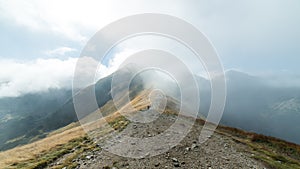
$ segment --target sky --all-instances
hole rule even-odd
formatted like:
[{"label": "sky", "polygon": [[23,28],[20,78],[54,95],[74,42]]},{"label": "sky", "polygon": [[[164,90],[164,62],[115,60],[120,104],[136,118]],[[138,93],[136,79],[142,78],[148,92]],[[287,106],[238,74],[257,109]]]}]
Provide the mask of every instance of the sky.
[{"label": "sky", "polygon": [[[0,0],[0,97],[15,96],[32,92],[44,91],[50,88],[70,88],[77,59],[88,40],[99,30],[110,23],[126,16],[143,13],[159,13],[171,15],[182,19],[192,24],[205,34],[214,46],[223,64],[225,70],[234,69],[249,73],[272,77],[286,81],[299,81],[294,79],[299,77],[300,71],[299,67],[300,59],[300,1],[296,0],[247,0],[243,1],[237,0],[218,1],[214,0],[150,0],[146,1],[138,0],[118,1],[114,0],[106,1],[74,1],[68,0],[64,1],[52,0],[46,1],[30,0],[26,1],[16,0],[7,1]],[[121,46],[111,52],[113,59],[105,65],[100,77],[104,76],[114,71],[125,58],[124,57],[133,53],[137,40]],[[141,48],[146,48],[148,43],[142,43]],[[162,45],[172,51],[172,46]]]}]

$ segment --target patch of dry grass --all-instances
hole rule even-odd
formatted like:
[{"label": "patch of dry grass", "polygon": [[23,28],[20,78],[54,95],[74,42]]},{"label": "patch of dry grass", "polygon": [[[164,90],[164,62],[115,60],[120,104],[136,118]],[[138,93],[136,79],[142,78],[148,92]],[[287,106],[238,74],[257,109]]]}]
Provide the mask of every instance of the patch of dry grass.
[{"label": "patch of dry grass", "polygon": [[[14,148],[0,153],[0,168],[16,168],[17,164],[33,161],[42,155],[45,155],[53,151],[57,151],[59,153],[58,149],[62,149],[61,145],[62,146],[74,141],[75,140],[86,136],[86,132],[101,128],[104,124],[108,124],[112,125],[112,127],[116,129],[121,128],[127,125],[127,121],[123,119],[120,113],[116,112],[109,115],[104,118],[92,121],[90,119],[98,119],[89,117],[99,117],[100,109],[91,114],[91,116],[87,117],[87,120],[82,120],[86,122],[83,127],[78,125],[80,123],[73,123],[67,126],[57,130],[51,133],[45,138],[32,143]],[[144,101],[141,105],[141,101],[146,93],[142,93],[144,94],[139,96],[130,103],[138,109],[143,107]],[[108,114],[115,110],[112,106],[111,102],[104,107],[110,107],[110,112],[106,114]],[[54,153],[56,155],[60,155],[55,153]]]},{"label": "patch of dry grass", "polygon": [[[96,121],[85,124],[84,127],[79,126],[71,128],[65,127],[51,134],[47,137],[41,140],[23,146],[17,147],[13,149],[2,152],[0,152],[0,168],[13,168],[14,164],[16,164],[36,159],[40,155],[44,154],[54,148],[66,144],[75,139],[81,138],[86,136],[86,132],[94,130],[102,127],[107,122],[113,122],[117,118],[122,116],[117,112],[105,118],[106,119],[101,119]],[[71,126],[75,126],[72,123]]]},{"label": "patch of dry grass", "polygon": [[0,153],[0,168],[11,168],[14,164],[34,159],[39,155],[44,153],[48,151],[52,148],[65,144],[72,140],[77,138],[82,137],[86,134],[85,133],[81,127],[77,127],[73,128],[55,135],[52,135],[44,139],[37,141],[33,143],[11,149]]},{"label": "patch of dry grass", "polygon": [[263,162],[267,164],[270,168],[283,169],[300,169],[300,146],[296,144],[287,142],[276,138],[263,135],[244,131],[239,129],[228,127],[223,126],[219,126],[217,132],[221,134],[224,134],[232,138],[236,141],[244,144],[251,148],[251,152],[254,158]]},{"label": "patch of dry grass", "polygon": [[[112,102],[110,101],[100,109],[91,114],[84,119],[84,125],[79,127],[79,123],[74,123],[53,132],[43,139],[32,143],[9,150],[0,153],[0,168],[26,168],[44,165],[69,152],[73,147],[81,144],[82,138],[86,138],[86,133],[100,128],[105,133],[109,132],[112,128],[119,131],[129,123],[119,112],[117,112]],[[289,143],[282,140],[253,133],[229,127],[219,126],[216,132],[230,137],[237,142],[242,143],[250,147],[251,151],[254,155],[253,158],[264,162],[272,168],[300,168],[300,146],[295,144]],[[151,104],[148,98],[149,91],[143,91],[128,104],[123,107],[123,110],[127,113],[133,113],[137,110],[142,110]],[[164,113],[172,115],[177,115],[177,112],[172,109],[173,104],[166,108]],[[82,150],[72,154],[66,161],[66,165],[71,164],[72,159],[78,156]],[[204,124],[205,120],[197,119],[197,124]],[[105,117],[100,119],[99,113],[103,114],[104,111]],[[136,110],[129,109],[130,105]],[[107,124],[113,127],[108,129]]]}]

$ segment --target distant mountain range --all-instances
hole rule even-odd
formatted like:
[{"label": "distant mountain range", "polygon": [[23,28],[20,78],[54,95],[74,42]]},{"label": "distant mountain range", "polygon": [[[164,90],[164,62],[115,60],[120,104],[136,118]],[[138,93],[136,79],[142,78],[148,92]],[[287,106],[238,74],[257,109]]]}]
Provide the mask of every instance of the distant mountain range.
[{"label": "distant mountain range", "polygon": [[276,87],[270,84],[265,80],[259,77],[252,76],[241,72],[233,71],[226,72],[227,88],[227,100],[222,122],[223,124],[251,131],[284,139],[296,143],[300,144],[300,127],[298,124],[300,121],[300,113],[299,109],[300,103],[300,87]]},{"label": "distant mountain range", "polygon": [[[236,71],[226,71],[227,91],[227,98],[225,110],[221,122],[222,124],[276,137],[300,144],[300,127],[298,124],[300,121],[300,92],[300,88],[275,87],[270,85],[261,78]],[[14,98],[0,98],[0,150],[6,150],[21,144],[25,144],[44,137],[51,131],[67,125],[78,120],[73,104],[72,91],[68,89],[58,89],[40,93],[28,94]],[[111,99],[111,86],[112,74],[98,81],[95,85],[95,90],[98,104],[100,108]],[[200,89],[200,95],[201,99],[199,112],[206,117],[210,103],[210,82],[204,78],[196,75],[196,79]],[[135,79],[131,85],[131,90],[133,95],[144,89],[148,82],[147,75]],[[134,73],[127,69],[121,70],[124,75]],[[164,80],[156,80],[156,83],[169,83]],[[85,94],[83,90],[77,94]],[[159,78],[159,76],[152,76],[151,79],[155,77]],[[169,86],[165,84],[161,86]]]}]

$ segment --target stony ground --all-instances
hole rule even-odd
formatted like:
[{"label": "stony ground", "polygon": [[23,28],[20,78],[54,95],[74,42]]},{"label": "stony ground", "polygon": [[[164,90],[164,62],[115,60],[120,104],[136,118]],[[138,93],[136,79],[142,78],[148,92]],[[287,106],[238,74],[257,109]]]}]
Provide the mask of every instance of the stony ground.
[{"label": "stony ground", "polygon": [[[267,168],[264,164],[252,158],[253,154],[248,153],[248,147],[242,144],[235,142],[229,137],[216,133],[206,142],[202,144],[198,144],[198,139],[202,126],[199,124],[195,124],[192,129],[182,141],[174,147],[163,153],[152,157],[146,157],[139,159],[122,157],[109,152],[105,150],[105,147],[95,150],[83,152],[78,158],[73,160],[74,163],[78,163],[77,168],[87,169],[94,168],[96,169],[103,168],[119,169],[124,168],[135,168],[139,169],[146,168],[181,168],[194,169],[203,168],[212,169],[216,168],[221,169],[255,168],[260,169]],[[122,137],[124,135],[137,138],[143,138],[152,137],[164,132],[175,122],[177,116],[168,114],[162,114],[155,121],[146,124],[140,123],[130,123],[122,132],[122,136],[114,137],[119,132],[112,132],[111,137],[107,139],[111,142],[110,146],[116,150],[121,151],[127,151],[128,147],[127,146],[115,147],[118,138]],[[105,142],[103,138],[102,141],[98,141],[99,147],[102,147]],[[127,143],[134,145],[140,143]],[[56,163],[62,160],[64,159],[58,159]],[[51,167],[55,167],[54,163]],[[63,157],[66,158],[68,154]],[[160,144],[159,142],[154,144]]]}]

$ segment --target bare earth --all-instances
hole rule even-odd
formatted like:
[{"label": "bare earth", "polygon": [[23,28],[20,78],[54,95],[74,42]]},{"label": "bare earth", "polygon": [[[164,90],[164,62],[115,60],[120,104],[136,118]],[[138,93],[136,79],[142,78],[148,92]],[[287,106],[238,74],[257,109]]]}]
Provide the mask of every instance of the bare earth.
[{"label": "bare earth", "polygon": [[[229,137],[217,132],[206,142],[202,144],[198,144],[198,139],[202,126],[195,123],[192,129],[184,139],[177,145],[166,152],[152,157],[145,157],[140,159],[121,157],[111,153],[103,149],[85,152],[78,158],[72,161],[79,164],[77,168],[87,169],[94,168],[110,168],[114,169],[123,168],[136,168],[140,169],[145,168],[181,168],[194,169],[203,168],[213,169],[215,168],[222,169],[255,168],[260,169],[267,168],[264,164],[252,158],[252,154],[248,153],[248,147],[240,143],[235,142]],[[144,123],[131,123],[122,131],[124,135],[129,135],[130,137],[143,138],[155,136],[163,132],[173,124],[176,119],[176,115],[165,114],[161,114],[159,118],[150,123],[142,124]],[[111,139],[112,147],[114,144],[114,139]],[[102,146],[100,142],[98,146]],[[126,151],[126,146],[123,147]],[[122,149],[122,147],[117,148]],[[63,158],[67,156],[66,154]]]}]

